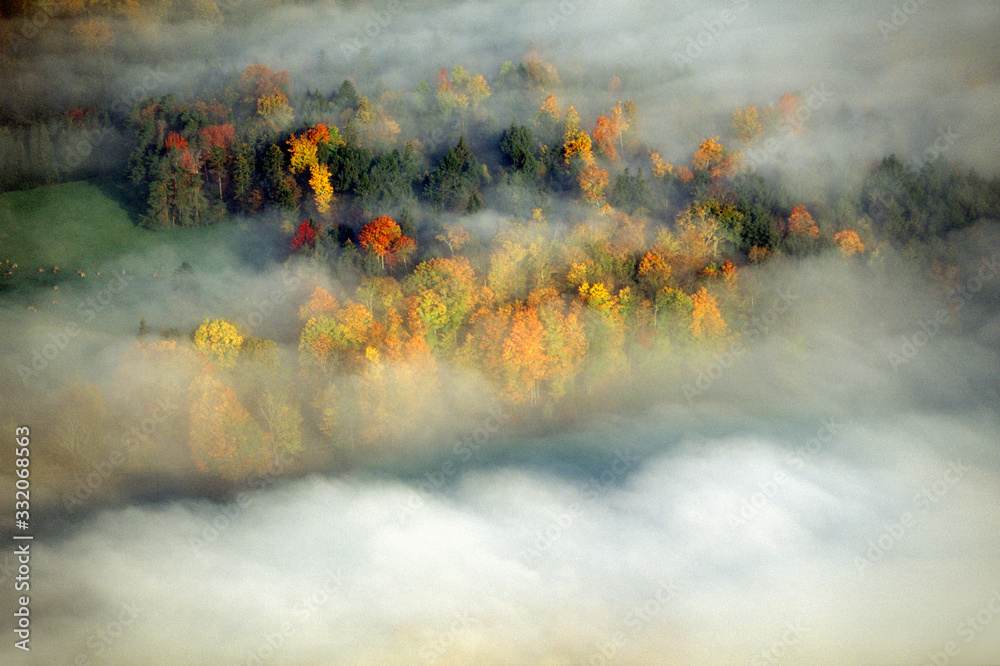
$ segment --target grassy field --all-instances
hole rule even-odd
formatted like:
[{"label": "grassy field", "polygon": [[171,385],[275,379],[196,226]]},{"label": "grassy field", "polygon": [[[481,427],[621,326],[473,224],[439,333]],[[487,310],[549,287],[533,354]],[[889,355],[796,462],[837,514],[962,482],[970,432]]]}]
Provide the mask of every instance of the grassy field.
[{"label": "grassy field", "polygon": [[184,261],[203,269],[225,269],[237,261],[251,263],[257,258],[267,263],[273,238],[258,224],[229,223],[205,228],[155,232],[139,227],[122,203],[109,190],[91,182],[74,182],[0,194],[0,289],[9,291],[35,287],[49,288],[56,284],[85,279],[108,267],[129,268],[138,272],[172,271]]},{"label": "grassy field", "polygon": [[124,207],[95,185],[87,182],[74,182],[8,193],[0,195],[0,236],[3,242],[0,257],[27,269],[50,268],[58,265],[63,270],[87,269],[112,261],[123,254],[142,249],[149,244],[151,234],[135,225]]}]

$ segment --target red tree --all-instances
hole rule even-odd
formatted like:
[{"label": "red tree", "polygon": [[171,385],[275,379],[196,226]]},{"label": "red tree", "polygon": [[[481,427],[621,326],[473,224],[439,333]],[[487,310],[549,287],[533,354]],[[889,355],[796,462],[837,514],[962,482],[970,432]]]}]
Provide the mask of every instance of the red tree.
[{"label": "red tree", "polygon": [[359,234],[359,244],[365,249],[379,257],[381,266],[384,268],[387,260],[391,266],[395,264],[397,258],[401,253],[404,257],[415,249],[415,243],[409,238],[402,235],[400,227],[391,217],[382,215],[374,218],[362,228]]},{"label": "red tree", "polygon": [[296,233],[291,242],[291,249],[295,251],[303,247],[314,247],[317,230],[313,225],[312,219],[301,222]]}]

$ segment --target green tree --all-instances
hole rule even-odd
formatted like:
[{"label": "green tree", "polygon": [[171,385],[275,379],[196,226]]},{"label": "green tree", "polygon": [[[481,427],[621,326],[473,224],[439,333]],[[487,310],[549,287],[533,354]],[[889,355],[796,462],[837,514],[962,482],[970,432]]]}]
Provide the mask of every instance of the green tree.
[{"label": "green tree", "polygon": [[502,133],[500,143],[500,151],[515,172],[520,173],[533,180],[537,177],[541,169],[541,164],[536,156],[538,148],[536,140],[532,132],[526,125],[513,125]]},{"label": "green tree", "polygon": [[466,143],[463,136],[456,145],[447,153],[431,176],[425,190],[426,196],[438,209],[457,210],[467,206],[473,190],[486,183],[483,168]]}]

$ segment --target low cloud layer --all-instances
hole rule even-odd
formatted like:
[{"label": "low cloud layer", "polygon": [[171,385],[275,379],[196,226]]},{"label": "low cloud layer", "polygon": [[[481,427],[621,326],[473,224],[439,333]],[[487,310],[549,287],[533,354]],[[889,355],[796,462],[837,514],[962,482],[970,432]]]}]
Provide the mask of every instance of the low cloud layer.
[{"label": "low cloud layer", "polygon": [[[80,280],[53,279],[51,265],[32,290],[5,295],[0,316],[4,424],[36,415],[60,441],[39,441],[33,500],[39,526],[31,557],[32,652],[0,647],[4,663],[448,664],[991,663],[1000,652],[1000,299],[1000,248],[995,223],[985,222],[927,249],[959,275],[948,283],[931,279],[920,260],[885,250],[864,265],[827,255],[740,268],[753,311],[735,348],[644,359],[616,390],[574,403],[532,437],[512,440],[479,377],[459,377],[463,399],[427,415],[427,441],[402,441],[343,472],[338,460],[296,461],[288,478],[271,477],[235,497],[193,484],[185,427],[169,432],[155,423],[157,403],[187,389],[168,368],[128,361],[139,319],[186,334],[206,317],[231,317],[255,334],[276,339],[290,364],[296,362],[297,306],[317,282],[336,293],[339,283],[327,275],[299,275],[260,258],[275,239],[241,229],[189,230],[190,246],[152,242],[117,256],[79,256]],[[866,3],[614,3],[569,2],[285,7],[216,31],[200,24],[155,26],[150,44],[121,40],[105,56],[81,55],[55,18],[2,66],[12,82],[0,95],[5,114],[23,119],[39,108],[117,99],[121,113],[145,94],[190,91],[258,62],[292,71],[292,87],[332,90],[349,76],[373,96],[380,87],[407,90],[457,64],[493,77],[506,59],[517,62],[532,48],[561,70],[560,101],[577,104],[588,123],[620,97],[638,102],[640,139],[672,160],[684,162],[701,139],[724,132],[737,106],[775,103],[784,92],[801,91],[810,116],[759,159],[761,168],[782,164],[799,191],[857,177],[867,161],[895,151],[917,165],[942,158],[995,175],[1000,113],[996,6],[990,2],[918,3],[912,12]],[[101,462],[71,409],[56,400],[63,386],[90,383],[116,397],[105,407],[141,416],[120,428],[123,438],[149,418],[157,449],[125,462],[69,514],[59,504],[74,476]],[[9,591],[18,568],[9,542],[0,553],[0,580]],[[47,344],[58,348],[35,377],[18,375]],[[493,212],[483,211],[468,226],[494,230]],[[3,210],[4,235],[16,229],[17,214]],[[15,599],[4,593],[0,611],[12,619]],[[194,277],[175,276],[181,261],[195,266]]]},{"label": "low cloud layer", "polygon": [[[997,450],[998,350],[996,235],[983,226],[952,240],[969,280],[949,294],[937,294],[890,256],[881,267],[848,267],[836,257],[767,266],[760,298],[760,334],[732,360],[708,356],[670,374],[636,378],[632,391],[647,393],[641,412],[595,413],[561,432],[527,441],[503,441],[487,422],[462,425],[480,433],[477,445],[442,442],[437,455],[405,463],[405,473],[386,468],[276,482],[220,503],[185,498],[98,511],[70,528],[35,542],[32,563],[33,650],[27,663],[147,663],[149,658],[187,663],[529,663],[944,663],[987,663],[1000,650],[1000,458]],[[942,307],[950,314],[936,329],[931,322]]]}]

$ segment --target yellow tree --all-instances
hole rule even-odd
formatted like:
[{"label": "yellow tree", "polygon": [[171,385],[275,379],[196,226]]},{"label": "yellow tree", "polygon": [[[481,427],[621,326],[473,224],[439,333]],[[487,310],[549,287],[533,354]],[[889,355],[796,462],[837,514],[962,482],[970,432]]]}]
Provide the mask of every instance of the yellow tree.
[{"label": "yellow tree", "polygon": [[257,112],[267,125],[271,131],[275,132],[279,131],[291,123],[293,119],[293,109],[288,103],[287,97],[282,93],[266,96],[257,100]]},{"label": "yellow tree", "polygon": [[864,245],[856,231],[850,230],[844,230],[837,232],[833,238],[843,256],[850,256],[864,253],[865,249]]},{"label": "yellow tree", "polygon": [[542,103],[541,108],[542,113],[549,115],[554,120],[558,120],[561,114],[556,96],[551,92]]},{"label": "yellow tree", "polygon": [[599,204],[603,199],[603,192],[609,181],[609,173],[593,163],[588,163],[583,169],[578,177],[578,183],[581,189],[584,201],[591,204]]},{"label": "yellow tree", "polygon": [[592,153],[592,143],[590,135],[585,131],[579,128],[579,117],[576,113],[575,109],[571,106],[567,114],[566,128],[564,134],[563,152],[564,164],[568,167],[575,156],[585,164],[591,164],[594,160]]},{"label": "yellow tree", "polygon": [[310,186],[314,192],[314,200],[318,212],[322,214],[326,213],[330,209],[330,204],[333,194],[333,189],[330,180],[330,173],[326,164],[313,164],[310,168]]},{"label": "yellow tree", "polygon": [[206,320],[196,330],[194,336],[194,343],[195,347],[212,358],[220,368],[231,367],[235,362],[244,340],[236,326],[222,319]]},{"label": "yellow tree", "polygon": [[273,454],[271,443],[272,437],[264,433],[240,402],[233,390],[220,382],[212,371],[195,378],[189,391],[193,398],[190,413],[189,448],[194,464],[203,472],[217,474],[227,479],[237,480],[266,471],[270,466]]},{"label": "yellow tree", "polygon": [[726,333],[727,326],[720,313],[716,301],[703,286],[691,296],[693,307],[690,329],[693,336],[697,338],[705,337],[710,338],[718,338]]},{"label": "yellow tree", "polygon": [[658,178],[663,178],[673,172],[674,167],[669,161],[662,159],[658,153],[650,152],[650,157],[652,164],[652,170],[654,175]]},{"label": "yellow tree", "polygon": [[723,146],[718,142],[718,137],[712,137],[706,139],[702,142],[692,158],[692,168],[696,170],[708,170],[717,165],[725,158]]},{"label": "yellow tree", "polygon": [[528,302],[537,301],[538,314],[544,329],[544,351],[547,361],[545,378],[550,382],[551,393],[555,398],[566,394],[570,383],[578,372],[587,352],[587,343],[581,306],[578,301],[569,306],[552,290],[546,290],[540,295],[531,297]]},{"label": "yellow tree", "polygon": [[287,141],[290,151],[290,157],[289,168],[291,172],[297,174],[307,169],[314,167],[317,163],[317,143],[312,140],[308,133],[304,132],[297,136],[293,132]]},{"label": "yellow tree", "polygon": [[736,135],[741,141],[748,143],[753,141],[760,137],[763,132],[763,128],[760,118],[758,108],[753,105],[749,105],[735,111],[732,121],[733,128]]},{"label": "yellow tree", "polygon": [[474,104],[479,104],[491,95],[490,89],[483,75],[479,74],[469,80],[466,87]]}]

